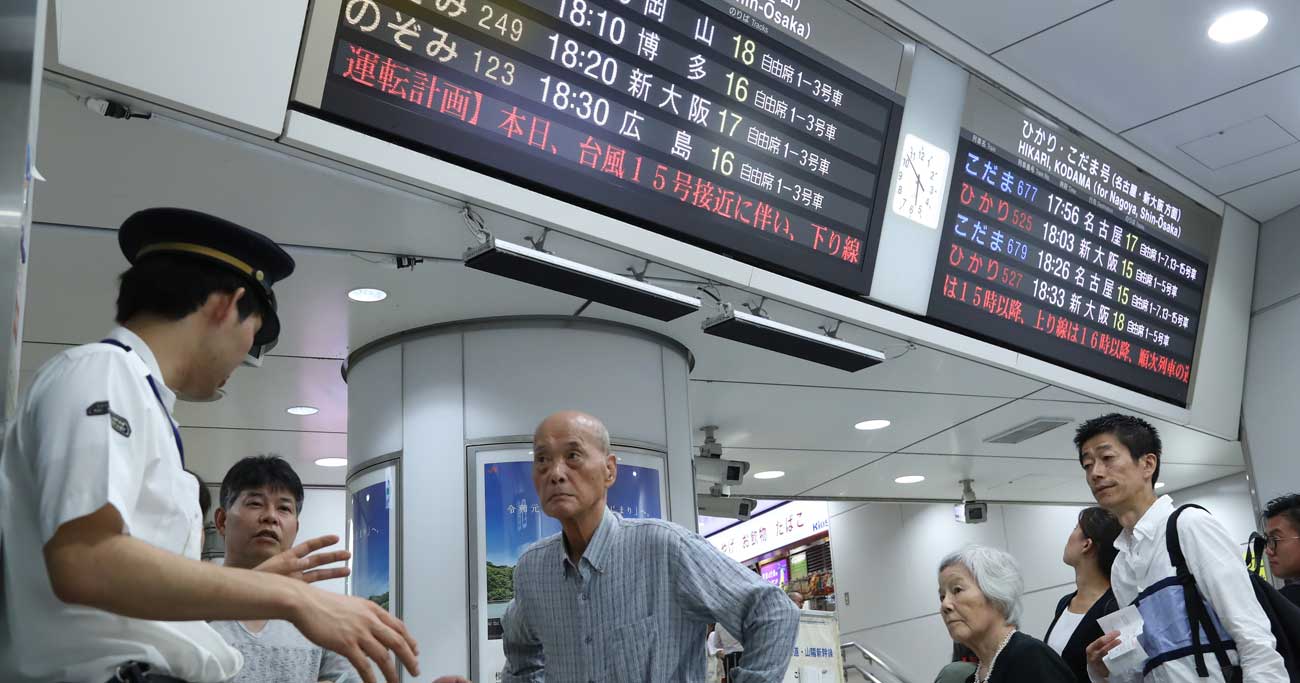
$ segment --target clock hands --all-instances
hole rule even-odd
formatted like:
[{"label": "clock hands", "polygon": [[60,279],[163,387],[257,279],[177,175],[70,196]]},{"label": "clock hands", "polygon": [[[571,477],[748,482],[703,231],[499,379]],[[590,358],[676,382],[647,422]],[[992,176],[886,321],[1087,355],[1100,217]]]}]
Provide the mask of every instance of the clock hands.
[{"label": "clock hands", "polygon": [[921,190],[925,189],[922,182],[920,173],[916,168],[912,161],[911,157],[907,157],[906,160],[907,165],[911,168],[913,173],[916,177],[918,186]]}]

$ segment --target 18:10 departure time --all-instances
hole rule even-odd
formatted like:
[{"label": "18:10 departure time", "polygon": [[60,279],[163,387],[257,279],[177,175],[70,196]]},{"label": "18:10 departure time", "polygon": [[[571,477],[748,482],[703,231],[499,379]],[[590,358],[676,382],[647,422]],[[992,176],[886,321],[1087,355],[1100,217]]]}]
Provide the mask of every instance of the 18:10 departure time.
[{"label": "18:10 departure time", "polygon": [[[620,17],[610,14],[605,10],[594,10],[586,0],[561,0],[558,16],[578,28],[592,27],[598,36],[616,45],[621,46],[626,36],[626,22]],[[629,4],[630,0],[618,0],[625,5]]]}]

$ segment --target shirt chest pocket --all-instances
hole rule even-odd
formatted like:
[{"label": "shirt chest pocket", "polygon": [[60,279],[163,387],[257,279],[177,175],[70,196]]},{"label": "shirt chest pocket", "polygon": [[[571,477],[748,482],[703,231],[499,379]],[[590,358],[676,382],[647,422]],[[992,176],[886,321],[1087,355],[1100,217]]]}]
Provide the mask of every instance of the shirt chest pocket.
[{"label": "shirt chest pocket", "polygon": [[662,683],[664,679],[664,672],[660,670],[663,658],[658,655],[659,641],[658,625],[652,615],[615,628],[611,633],[610,642],[614,648],[607,654],[614,660],[615,676],[615,683]]}]

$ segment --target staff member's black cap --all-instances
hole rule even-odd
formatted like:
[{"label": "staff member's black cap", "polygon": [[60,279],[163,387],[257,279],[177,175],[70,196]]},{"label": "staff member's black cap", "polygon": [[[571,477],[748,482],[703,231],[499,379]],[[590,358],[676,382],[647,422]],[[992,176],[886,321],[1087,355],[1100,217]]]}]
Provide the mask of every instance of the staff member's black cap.
[{"label": "staff member's black cap", "polygon": [[131,265],[153,254],[172,253],[205,259],[242,276],[248,283],[248,292],[261,299],[265,313],[250,356],[257,358],[276,343],[280,328],[273,285],[291,275],[295,266],[294,259],[279,246],[263,235],[226,220],[196,211],[174,208],[151,208],[137,212],[126,219],[119,231],[119,246]]}]

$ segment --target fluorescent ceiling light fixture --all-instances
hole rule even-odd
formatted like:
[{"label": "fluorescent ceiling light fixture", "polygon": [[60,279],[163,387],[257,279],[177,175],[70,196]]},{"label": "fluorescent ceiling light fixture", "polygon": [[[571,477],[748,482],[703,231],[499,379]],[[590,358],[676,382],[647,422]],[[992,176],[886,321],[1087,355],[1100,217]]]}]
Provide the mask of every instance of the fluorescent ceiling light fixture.
[{"label": "fluorescent ceiling light fixture", "polygon": [[762,480],[775,479],[785,476],[785,471],[772,470],[770,471],[765,471],[754,474],[754,478]]},{"label": "fluorescent ceiling light fixture", "polygon": [[879,364],[885,360],[885,356],[880,352],[817,333],[808,331],[734,309],[731,305],[726,305],[722,313],[705,321],[702,326],[705,333],[847,371],[854,372]]},{"label": "fluorescent ceiling light fixture", "polygon": [[898,484],[913,484],[923,482],[926,478],[921,475],[907,475],[895,478],[894,482]]},{"label": "fluorescent ceiling light fixture", "polygon": [[325,458],[321,458],[314,461],[316,465],[323,467],[342,467],[347,465],[347,458],[327,457]]},{"label": "fluorescent ceiling light fixture", "polygon": [[1157,490],[1165,487],[1167,483],[1163,482],[1157,482],[1154,487]]},{"label": "fluorescent ceiling light fixture", "polygon": [[669,321],[697,311],[702,306],[699,299],[628,277],[595,268],[538,250],[490,237],[485,243],[466,252],[463,263],[469,267],[660,320]]},{"label": "fluorescent ceiling light fixture", "polygon": [[316,408],[311,406],[295,406],[288,408],[286,412],[291,415],[298,416],[308,416],[317,414],[320,411]]},{"label": "fluorescent ceiling light fixture", "polygon": [[1217,42],[1226,44],[1238,42],[1253,37],[1262,31],[1268,23],[1268,16],[1263,12],[1253,9],[1244,9],[1226,13],[1218,17],[1212,24],[1208,30],[1209,37]]},{"label": "fluorescent ceiling light fixture", "polygon": [[873,419],[860,422],[855,424],[854,428],[861,431],[869,431],[882,429],[891,425],[890,421],[886,419]]},{"label": "fluorescent ceiling light fixture", "polygon": [[374,288],[359,288],[348,291],[348,298],[354,301],[367,303],[381,301],[387,298],[387,292],[383,290]]}]

